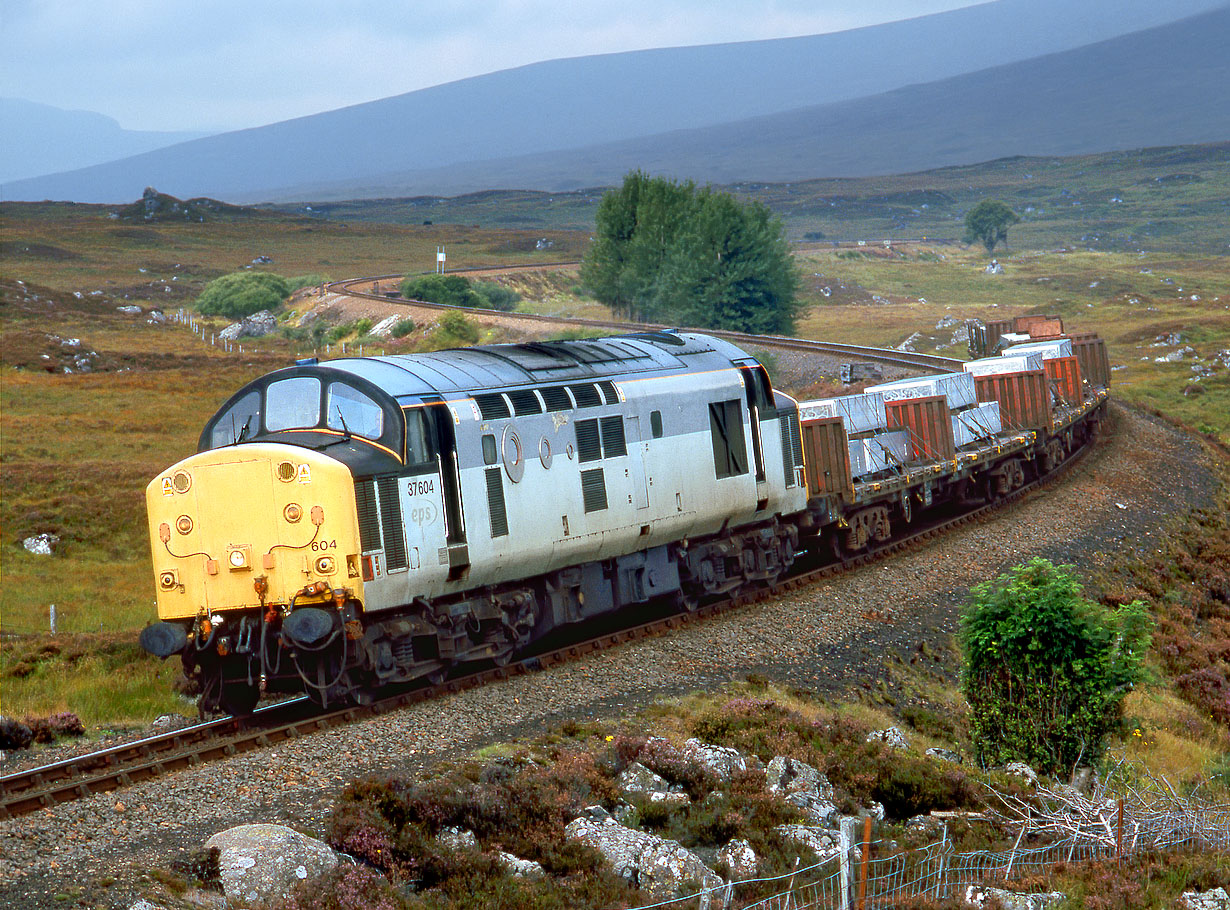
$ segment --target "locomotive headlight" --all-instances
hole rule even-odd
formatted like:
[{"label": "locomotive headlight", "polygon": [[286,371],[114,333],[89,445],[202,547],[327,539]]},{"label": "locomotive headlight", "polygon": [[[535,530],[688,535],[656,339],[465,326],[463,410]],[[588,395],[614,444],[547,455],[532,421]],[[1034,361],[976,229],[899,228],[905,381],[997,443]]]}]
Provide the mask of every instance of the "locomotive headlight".
[{"label": "locomotive headlight", "polygon": [[165,570],[159,573],[159,585],[162,590],[171,590],[178,586],[178,573],[174,570]]},{"label": "locomotive headlight", "polygon": [[176,520],[176,530],[182,535],[188,535],[192,530],[194,525],[190,516],[186,515],[181,515]]},{"label": "locomotive headlight", "polygon": [[336,560],[330,556],[322,556],[317,559],[315,563],[316,573],[324,575],[328,575],[332,574],[336,571],[337,565]]},{"label": "locomotive headlight", "polygon": [[292,523],[296,523],[301,520],[303,513],[302,507],[296,503],[290,503],[284,509],[284,517],[287,522]]}]

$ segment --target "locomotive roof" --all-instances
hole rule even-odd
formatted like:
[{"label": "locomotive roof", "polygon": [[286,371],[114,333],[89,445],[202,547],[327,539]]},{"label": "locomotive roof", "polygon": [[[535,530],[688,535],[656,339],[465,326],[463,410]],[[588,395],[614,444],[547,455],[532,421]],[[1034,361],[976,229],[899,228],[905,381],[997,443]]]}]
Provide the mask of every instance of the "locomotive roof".
[{"label": "locomotive roof", "polygon": [[732,360],[747,358],[747,354],[731,343],[708,335],[665,331],[590,339],[478,346],[428,353],[330,360],[321,364],[368,380],[396,398],[426,394],[466,393],[553,382],[606,378],[650,372],[666,373],[710,367],[704,361],[712,358],[714,368],[729,366]]}]

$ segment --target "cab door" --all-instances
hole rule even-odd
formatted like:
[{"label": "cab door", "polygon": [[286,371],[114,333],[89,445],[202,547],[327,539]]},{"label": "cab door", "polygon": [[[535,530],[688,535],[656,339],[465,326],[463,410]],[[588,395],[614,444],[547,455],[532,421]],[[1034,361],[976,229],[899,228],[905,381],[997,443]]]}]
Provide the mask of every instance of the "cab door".
[{"label": "cab door", "polygon": [[755,477],[757,485],[757,497],[759,502],[766,502],[769,494],[761,429],[761,421],[776,418],[776,410],[773,404],[767,375],[758,362],[749,363],[741,363],[739,367],[744,383],[747,407],[749,412]]}]

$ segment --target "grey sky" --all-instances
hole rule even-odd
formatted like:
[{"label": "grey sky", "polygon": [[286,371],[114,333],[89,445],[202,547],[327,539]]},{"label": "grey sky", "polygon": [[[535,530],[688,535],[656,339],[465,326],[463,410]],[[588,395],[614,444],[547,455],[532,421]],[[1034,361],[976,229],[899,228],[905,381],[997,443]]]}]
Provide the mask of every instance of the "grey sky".
[{"label": "grey sky", "polygon": [[0,0],[0,94],[72,109],[93,110],[116,118],[124,128],[151,130],[225,130],[250,127],[397,94],[440,83],[546,59],[667,46],[703,44],[823,33],[973,5],[971,0],[435,0]]}]

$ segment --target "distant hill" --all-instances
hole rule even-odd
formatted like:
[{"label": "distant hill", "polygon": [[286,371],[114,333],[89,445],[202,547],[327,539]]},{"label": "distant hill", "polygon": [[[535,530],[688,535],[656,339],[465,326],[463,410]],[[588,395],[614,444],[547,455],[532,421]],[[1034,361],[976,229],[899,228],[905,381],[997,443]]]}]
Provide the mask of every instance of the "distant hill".
[{"label": "distant hill", "polygon": [[16,98],[0,97],[0,123],[4,126],[5,141],[0,144],[0,183],[93,165],[124,158],[206,136],[204,132],[170,132],[125,130],[114,119],[95,112],[64,109]]},{"label": "distant hill", "polygon": [[[1212,0],[1001,0],[944,13],[832,34],[707,46],[661,49],[543,62],[269,126],[214,136],[90,168],[6,184],[2,191],[7,199],[53,198],[111,202],[134,198],[148,184],[183,197],[206,195],[231,201],[298,198],[341,185],[362,196],[388,195],[391,175],[405,183],[446,179],[463,167],[473,178],[470,188],[518,185],[524,170],[480,169],[472,163],[521,156],[547,156],[568,149],[596,148],[675,130],[700,129],[875,95],[1054,52],[1161,23],[1215,5]],[[969,160],[960,130],[951,140],[953,160]],[[591,182],[571,173],[559,175],[561,185]],[[588,159],[590,170],[613,170],[608,162]],[[444,192],[440,185],[423,185],[422,192]],[[1181,56],[1168,61],[1178,70],[1187,63]],[[733,148],[729,162],[743,166]]]},{"label": "distant hill", "polygon": [[667,133],[579,149],[455,165],[447,168],[391,174],[287,190],[287,197],[320,200],[435,193],[460,194],[491,186],[562,190],[614,183],[633,168],[720,184],[751,180],[780,182],[825,177],[890,174],[985,161],[1013,155],[1066,155],[1230,139],[1230,7],[1178,22],[1072,50],[864,98],[815,106],[709,127]]},{"label": "distant hill", "polygon": [[206,197],[199,197],[187,200],[181,200],[171,195],[158,192],[155,188],[147,187],[140,199],[113,212],[115,218],[122,221],[149,223],[180,221],[202,222],[217,221],[232,221],[242,218],[259,217],[262,213],[254,209],[225,203]]}]

